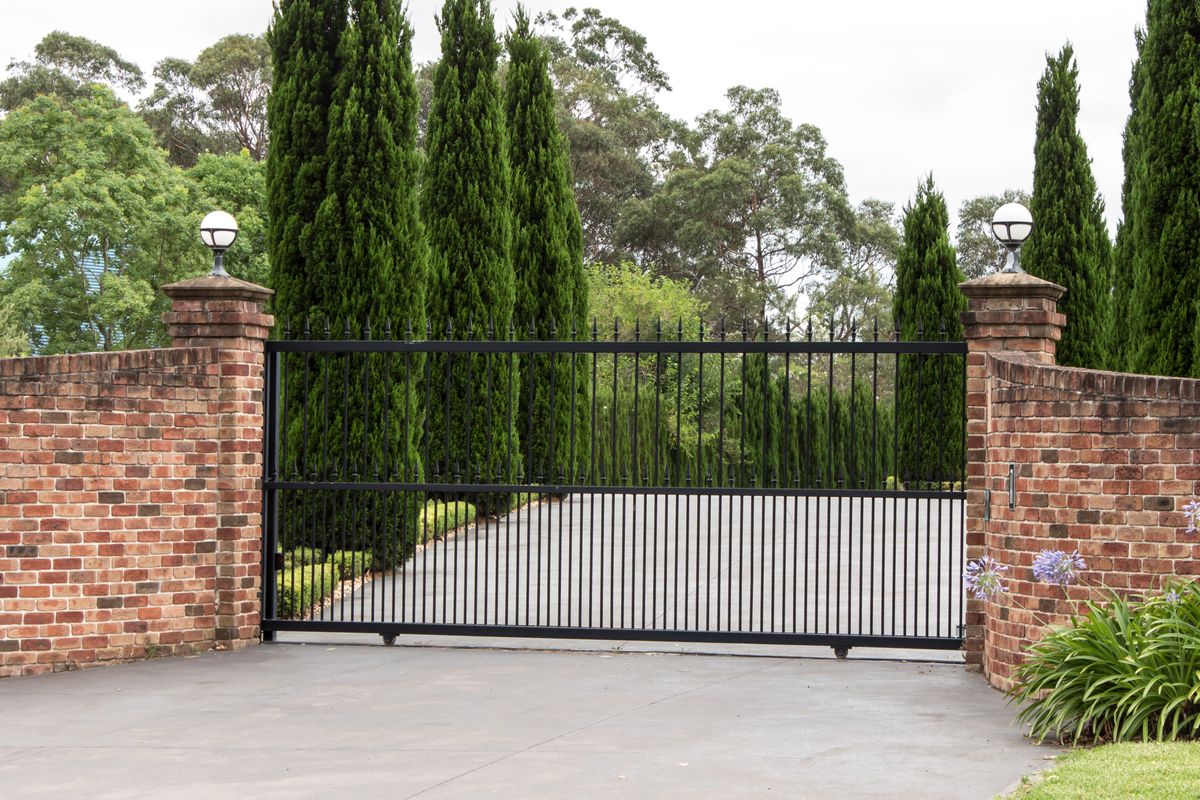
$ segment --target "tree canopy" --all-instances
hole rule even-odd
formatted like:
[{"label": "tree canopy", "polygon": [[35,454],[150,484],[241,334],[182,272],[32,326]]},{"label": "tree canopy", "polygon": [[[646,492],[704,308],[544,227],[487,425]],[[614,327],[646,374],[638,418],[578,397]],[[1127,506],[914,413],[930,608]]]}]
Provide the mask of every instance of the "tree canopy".
[{"label": "tree canopy", "polygon": [[159,289],[163,284],[202,272],[209,266],[206,251],[197,245],[196,230],[201,218],[198,187],[168,165],[144,122],[108,90],[95,85],[70,101],[57,95],[43,95],[11,112],[0,127],[0,253],[15,256],[0,277],[0,298],[20,294],[19,322],[34,349],[41,352],[74,352],[160,346],[166,342],[160,316],[167,304]]}]

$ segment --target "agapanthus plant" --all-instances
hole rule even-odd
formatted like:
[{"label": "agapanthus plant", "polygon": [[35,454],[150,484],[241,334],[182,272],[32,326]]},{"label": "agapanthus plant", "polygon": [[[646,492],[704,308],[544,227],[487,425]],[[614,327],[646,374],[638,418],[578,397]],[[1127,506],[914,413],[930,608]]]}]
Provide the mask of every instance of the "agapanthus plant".
[{"label": "agapanthus plant", "polygon": [[1009,590],[1004,583],[1004,575],[1007,571],[1008,567],[1000,563],[990,556],[986,555],[977,560],[969,562],[966,566],[964,578],[967,590],[973,593],[978,600],[993,600]]},{"label": "agapanthus plant", "polygon": [[1044,549],[1035,557],[1032,569],[1035,578],[1039,581],[1054,585],[1065,586],[1076,583],[1079,578],[1079,572],[1086,569],[1086,563],[1076,550],[1070,553]]}]

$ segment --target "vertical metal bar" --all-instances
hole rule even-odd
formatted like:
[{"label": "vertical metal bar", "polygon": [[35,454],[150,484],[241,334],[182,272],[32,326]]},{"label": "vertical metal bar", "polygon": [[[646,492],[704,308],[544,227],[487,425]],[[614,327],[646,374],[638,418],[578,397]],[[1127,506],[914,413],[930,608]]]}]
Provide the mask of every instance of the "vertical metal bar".
[{"label": "vertical metal bar", "polygon": [[[498,475],[493,463],[493,434],[495,421],[493,387],[494,354],[490,352],[485,355],[486,367],[485,380],[487,416],[485,430],[489,432],[486,438],[483,474],[484,481],[493,480],[497,483],[509,483]],[[492,533],[488,515],[484,515],[483,578],[483,624],[488,622],[489,576],[489,563],[488,547],[494,538],[497,542],[500,521],[498,512],[496,516],[496,531]],[[476,621],[478,622],[479,593],[480,589],[478,581],[479,559],[479,533],[476,525],[475,535],[476,543],[476,583],[475,587],[476,605]],[[494,319],[489,316],[487,334],[487,341],[496,342]],[[507,510],[511,502],[511,495],[504,495],[500,502],[501,509]],[[496,585],[497,597],[499,592],[498,575],[499,551],[496,555],[497,581]],[[511,430],[505,428],[505,438],[511,437]],[[498,616],[493,608],[493,619]]]},{"label": "vertical metal bar", "polygon": [[[789,427],[792,414],[791,395],[791,381],[790,368],[792,320],[785,318],[785,342],[789,347],[784,353],[783,428],[781,465],[784,470],[782,486],[787,487],[794,487],[793,478],[792,443],[789,434]],[[783,497],[784,515],[783,548],[781,559],[783,565],[781,606],[782,628],[789,631],[795,631],[795,600],[797,585],[795,570],[795,542],[793,542],[792,595],[793,622],[790,629],[787,623],[787,603],[788,585],[787,574],[788,562],[787,499]]]},{"label": "vertical metal bar", "polygon": [[[718,438],[716,464],[716,478],[719,486],[727,486],[726,454],[724,444],[726,411],[725,392],[726,356],[723,347],[719,357],[718,402]],[[717,627],[720,628],[721,610],[721,574],[720,563],[724,526],[721,521],[723,517],[723,494],[717,500],[718,509],[717,530],[717,559],[718,563],[716,593]],[[726,340],[726,324],[723,316],[720,320],[719,340],[723,345]],[[731,619],[727,613],[725,624],[731,628]],[[732,585],[732,574],[728,572],[730,585]],[[728,606],[729,587],[727,587],[726,595]],[[732,531],[730,540],[732,544]]]},{"label": "vertical metal bar", "polygon": [[[878,451],[878,415],[879,405],[878,382],[878,352],[873,352],[872,357],[872,428],[871,485],[875,488],[881,488],[880,463]],[[880,500],[872,497],[870,528],[871,532],[870,577],[870,608],[869,612],[870,624],[869,633],[875,634],[876,610],[876,542],[878,535],[876,524],[876,513]],[[878,320],[876,317],[873,323],[873,341],[877,344],[879,340],[879,331]]]},{"label": "vertical metal bar", "polygon": [[[816,440],[813,419],[812,389],[813,369],[813,353],[811,347],[813,340],[813,324],[811,316],[807,324],[806,338],[809,345],[806,361],[806,421],[805,430],[806,450],[805,485],[809,487],[820,487],[820,466],[815,463],[814,454]],[[809,514],[810,502],[806,497],[805,504],[804,558],[804,591],[805,595],[804,610],[805,619],[801,632],[809,632],[809,610],[813,611],[813,626],[817,620],[817,600],[816,587],[819,582],[816,561],[819,557],[819,541],[813,560],[812,603],[809,602],[809,592],[810,534],[815,532],[814,525],[819,526],[820,502],[816,499],[816,515]]]},{"label": "vertical metal bar", "polygon": [[[893,394],[893,442],[892,465],[893,489],[898,490],[901,485],[901,477],[899,465],[899,418],[910,411],[901,405],[901,393],[902,375],[898,350],[894,355]],[[890,603],[891,607],[890,628],[892,634],[896,634],[897,601],[897,554],[899,541],[897,527],[900,511],[897,498],[889,498],[891,502],[892,520],[892,537],[891,584]],[[894,339],[899,344],[902,335],[900,322],[897,318],[894,322]]]},{"label": "vertical metal bar", "polygon": [[[263,472],[269,482],[278,480],[279,466],[279,386],[280,354],[271,349],[271,343],[267,342],[264,362],[265,404],[263,453]],[[263,492],[263,544],[261,578],[262,603],[262,620],[272,620],[277,619],[275,554],[278,550],[279,526],[277,511],[278,490],[268,485]],[[263,641],[275,641],[274,631],[263,631]]]},{"label": "vertical metal bar", "polygon": [[[825,585],[826,592],[825,615],[825,631],[830,632],[831,601],[840,594],[840,576],[841,556],[840,552],[841,514],[841,500],[838,501],[838,534],[836,544],[832,541],[833,501],[831,495],[827,500],[826,538],[827,542]],[[828,444],[828,460],[827,475],[830,490],[839,487],[836,475],[836,453],[834,441],[834,425],[837,406],[834,393],[834,355],[831,351],[829,355],[827,378],[827,395],[829,411],[827,428]],[[838,573],[835,582],[831,580],[831,566],[836,556],[838,564]],[[831,315],[829,334],[829,341],[834,341],[834,321]]]}]

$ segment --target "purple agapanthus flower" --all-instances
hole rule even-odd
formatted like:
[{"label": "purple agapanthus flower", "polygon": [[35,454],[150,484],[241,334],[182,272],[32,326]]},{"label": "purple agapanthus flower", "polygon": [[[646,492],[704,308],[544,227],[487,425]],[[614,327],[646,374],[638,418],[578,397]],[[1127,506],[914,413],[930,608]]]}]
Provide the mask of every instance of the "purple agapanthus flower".
[{"label": "purple agapanthus flower", "polygon": [[1075,583],[1078,579],[1078,572],[1086,568],[1086,563],[1076,550],[1070,553],[1051,550],[1042,550],[1035,558],[1033,565],[1033,573],[1035,578],[1042,582],[1063,586]]},{"label": "purple agapanthus flower", "polygon": [[1172,589],[1165,592],[1163,596],[1164,601],[1171,605],[1177,605],[1182,602],[1181,598],[1177,590]]},{"label": "purple agapanthus flower", "polygon": [[986,555],[976,560],[969,562],[966,566],[964,577],[965,584],[968,591],[972,592],[977,599],[982,600],[994,599],[1008,590],[1004,583],[1004,575],[1008,567],[998,562],[990,556]]},{"label": "purple agapanthus flower", "polygon": [[1188,526],[1185,532],[1188,534],[1194,534],[1200,531],[1200,502],[1194,499],[1185,504],[1183,510],[1188,522]]}]

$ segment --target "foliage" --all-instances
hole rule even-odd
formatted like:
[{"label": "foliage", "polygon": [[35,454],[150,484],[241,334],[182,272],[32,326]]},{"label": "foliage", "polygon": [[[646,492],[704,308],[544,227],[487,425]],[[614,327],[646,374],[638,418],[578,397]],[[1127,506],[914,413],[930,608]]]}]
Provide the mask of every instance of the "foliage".
[{"label": "foliage", "polygon": [[22,304],[19,290],[0,298],[0,358],[24,356],[29,354],[30,346],[29,339],[22,324],[25,315],[21,313]]},{"label": "foliage", "polygon": [[1169,743],[1132,743],[1112,744],[1092,749],[1081,749],[1058,756],[1053,769],[1040,774],[1037,779],[1007,796],[1008,800],[1142,800],[1149,797],[1158,800],[1191,800],[1200,794],[1200,743],[1190,742]]},{"label": "foliage", "polygon": [[220,155],[208,153],[202,154],[195,165],[185,173],[198,185],[202,208],[219,208],[232,214],[238,222],[239,232],[234,244],[225,254],[225,265],[228,272],[235,277],[261,285],[269,280],[269,268],[267,251],[267,225],[265,217],[266,172],[264,163],[252,159],[247,151]]},{"label": "foliage", "polygon": [[56,95],[65,102],[85,99],[92,94],[92,85],[97,84],[134,93],[141,91],[146,82],[138,65],[124,59],[113,49],[92,40],[53,30],[36,45],[34,62],[14,61],[8,67],[9,76],[0,82],[0,110],[10,112],[41,95]]},{"label": "foliage", "polygon": [[[423,329],[427,251],[417,205],[416,94],[410,64],[411,30],[396,0],[351,0],[351,23],[343,30],[336,87],[329,112],[326,193],[310,229],[315,269],[299,277],[304,293],[315,299],[311,311],[321,320],[350,325],[353,336],[402,335]],[[424,368],[421,357],[406,359],[403,371],[385,353],[326,359],[290,374],[293,409],[289,442],[301,451],[321,445],[322,458],[345,476],[419,478],[424,473],[418,441],[424,420],[416,383]],[[373,547],[375,557],[385,564],[415,540],[419,506],[409,494],[389,495],[361,510],[345,507],[328,531],[362,549]],[[341,388],[337,401],[326,406],[318,400],[327,381]],[[344,381],[347,366],[363,380]],[[314,396],[307,404],[303,393],[306,381]],[[340,437],[324,437],[326,428],[343,432]]]},{"label": "foliage", "polygon": [[[430,318],[438,335],[482,337],[491,325],[502,334],[513,319],[516,290],[511,248],[511,186],[503,105],[496,70],[499,49],[488,0],[446,0],[438,23],[442,36],[442,57],[435,76],[426,143],[427,159],[422,188],[422,206],[431,248]],[[500,458],[509,442],[516,444],[516,432],[509,422],[519,388],[516,360],[468,356],[459,359],[433,358],[434,395],[448,398],[433,420],[433,429],[446,432],[446,446],[441,455],[445,470],[502,479],[504,470],[520,471],[519,461]]]},{"label": "foliage", "polygon": [[447,533],[456,529],[474,520],[477,515],[476,507],[464,501],[445,502],[441,501],[430,501],[426,505],[422,513],[421,525],[419,531],[419,541],[424,542],[438,539]]},{"label": "foliage", "polygon": [[1033,193],[1030,209],[1036,224],[1032,234],[1021,250],[1023,266],[1027,272],[1065,287],[1067,293],[1058,301],[1058,310],[1066,315],[1067,323],[1057,347],[1057,364],[1098,369],[1108,363],[1106,335],[1111,301],[1111,246],[1103,217],[1104,205],[1096,187],[1085,143],[1075,127],[1079,108],[1078,72],[1072,47],[1068,44],[1055,56],[1048,56],[1046,69],[1039,83]]},{"label": "foliage", "polygon": [[[583,274],[582,229],[572,187],[566,144],[556,122],[554,91],[550,79],[545,48],[531,33],[528,16],[519,8],[514,27],[507,40],[509,64],[506,86],[506,106],[512,174],[513,266],[516,283],[515,319],[525,330],[542,340],[587,335],[587,289]],[[580,370],[572,370],[571,359],[551,354],[531,355],[523,376],[529,390],[521,393],[520,417],[529,420],[539,435],[525,443],[530,468],[551,477],[573,473],[575,464],[588,461],[582,416],[588,402],[587,385]]]},{"label": "foliage", "polygon": [[617,326],[624,326],[626,336],[632,336],[634,322],[642,322],[648,337],[654,321],[666,321],[668,328],[675,320],[688,332],[697,331],[700,320],[707,310],[705,304],[694,295],[683,282],[656,276],[632,263],[625,262],[615,265],[590,265],[584,270],[593,317],[600,335],[605,336]]},{"label": "foliage", "polygon": [[[1109,358],[1107,368],[1115,370],[1128,370],[1131,362],[1131,350],[1135,340],[1129,328],[1133,287],[1133,252],[1134,240],[1131,196],[1134,173],[1130,166],[1138,162],[1138,142],[1137,127],[1140,116],[1137,103],[1141,85],[1139,64],[1145,32],[1139,29],[1135,35],[1138,56],[1132,68],[1129,86],[1131,109],[1123,134],[1122,159],[1126,166],[1122,186],[1121,203],[1123,218],[1119,224],[1112,254],[1112,307],[1106,339]],[[1117,307],[1124,309],[1124,313],[1117,313]]]},{"label": "foliage", "polygon": [[[778,304],[785,290],[802,284],[820,270],[835,268],[839,259],[839,233],[851,218],[840,164],[826,153],[826,142],[815,125],[795,125],[781,113],[781,99],[777,91],[736,86],[726,92],[729,110],[713,110],[699,117],[689,162],[673,169],[651,199],[627,204],[622,232],[660,273],[687,281],[726,316],[762,319],[772,303]],[[750,285],[756,290],[747,306],[714,291],[722,286],[721,277]]]},{"label": "foliage", "polygon": [[626,202],[651,195],[659,168],[670,151],[679,126],[657,107],[656,94],[670,89],[669,80],[641,34],[593,8],[570,8],[560,14],[544,13],[535,19],[550,55],[550,68],[556,91],[559,125],[569,143],[570,164],[583,228],[586,261],[616,263],[630,254],[618,234]]},{"label": "foliage", "polygon": [[204,271],[209,262],[194,238],[200,217],[196,187],[166,163],[144,123],[108,90],[96,86],[85,96],[69,101],[54,95],[41,96],[10,113],[0,124],[0,254],[16,254],[0,278],[0,299],[20,294],[21,323],[34,351],[47,353],[138,348],[166,344],[161,315],[167,308],[160,286]]},{"label": "foliage", "polygon": [[1136,141],[1126,145],[1126,172],[1130,175],[1129,204],[1123,210],[1130,238],[1120,252],[1133,262],[1119,266],[1123,270],[1132,269],[1132,346],[1125,366],[1140,372],[1163,375],[1200,375],[1200,347],[1195,346],[1200,330],[1196,299],[1200,292],[1200,194],[1200,140],[1195,127],[1200,110],[1200,7],[1192,0],[1161,0],[1147,5],[1147,21],[1132,88],[1137,90],[1130,104],[1139,121],[1129,129]]},{"label": "foliage", "polygon": [[967,279],[974,279],[997,271],[1005,265],[1007,249],[994,238],[990,223],[997,209],[1007,203],[1016,202],[1029,207],[1031,200],[1030,195],[1023,190],[1007,189],[999,195],[983,195],[965,200],[959,209],[955,240],[957,263]]},{"label": "foliage", "polygon": [[1112,595],[1105,604],[1088,601],[1086,615],[1075,618],[1067,627],[1055,628],[1028,650],[1026,659],[1018,668],[1014,700],[1024,705],[1017,718],[1031,727],[1031,734],[1036,740],[1061,736],[1077,742],[1084,738],[1109,741],[1158,740],[1195,737],[1200,730],[1200,647],[1200,584],[1191,582],[1172,587],[1171,591],[1139,602],[1122,595]]},{"label": "foliage", "polygon": [[285,0],[278,5],[266,39],[271,47],[273,86],[268,102],[268,121],[272,142],[267,164],[268,251],[271,270],[270,286],[276,291],[273,308],[277,317],[298,319],[315,307],[320,295],[305,276],[324,274],[313,247],[313,226],[317,210],[326,197],[328,118],[338,66],[337,48],[348,19],[346,0]]},{"label": "foliage", "polygon": [[141,102],[139,109],[173,163],[186,167],[193,165],[203,152],[228,153],[245,149],[255,161],[266,159],[268,146],[267,105],[272,82],[271,48],[264,36],[235,34],[224,37],[200,53],[194,62],[178,58],[162,59],[154,69],[156,83],[150,95]]},{"label": "foliage", "polygon": [[300,565],[288,566],[276,574],[277,598],[276,613],[279,619],[299,619],[309,612],[315,605],[331,595],[341,584],[335,577],[335,569],[332,563],[322,563],[317,565]]},{"label": "foliage", "polygon": [[[897,260],[894,324],[903,341],[961,339],[963,334],[959,315],[965,308],[965,298],[957,286],[963,279],[948,239],[948,215],[943,196],[936,189],[931,175],[919,185],[915,199],[905,210],[903,245]],[[900,357],[896,407],[899,425],[900,462],[897,475],[904,483],[951,480],[960,475],[964,457],[963,444],[964,385],[961,356],[939,356],[908,355]]]},{"label": "foliage", "polygon": [[841,252],[836,268],[823,270],[809,286],[806,319],[821,329],[832,328],[831,338],[838,341],[849,341],[852,335],[860,339],[872,337],[876,322],[884,319],[881,336],[887,336],[887,317],[891,310],[896,258],[900,247],[900,235],[893,204],[869,198],[854,209],[849,229],[842,234],[840,244]]}]

